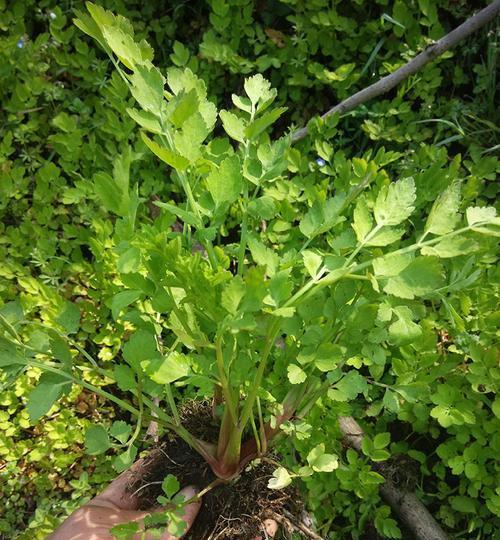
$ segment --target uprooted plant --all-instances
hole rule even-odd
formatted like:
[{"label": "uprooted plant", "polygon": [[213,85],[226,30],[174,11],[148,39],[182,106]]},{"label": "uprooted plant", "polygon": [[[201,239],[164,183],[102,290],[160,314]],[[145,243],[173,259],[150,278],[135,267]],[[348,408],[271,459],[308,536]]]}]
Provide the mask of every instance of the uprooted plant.
[{"label": "uprooted plant", "polygon": [[[277,93],[260,74],[244,80],[244,96],[232,95],[233,110],[219,110],[208,99],[204,82],[187,69],[169,69],[165,77],[152,63],[153,53],[146,41],[136,42],[129,21],[89,3],[90,16],[80,13],[75,25],[99,42],[137,102],[127,113],[141,127],[144,144],[169,168],[172,198],[154,203],[161,213],[148,224],[137,225],[136,213],[143,201],[129,181],[130,165],[138,156],[127,147],[115,163],[114,174],[98,173],[93,178],[95,192],[104,207],[115,216],[114,235],[121,289],[110,301],[113,318],[122,320],[133,333],[123,348],[123,361],[106,370],[89,353],[54,330],[46,330],[47,339],[22,340],[17,329],[28,321],[3,322],[2,348],[10,354],[2,365],[13,373],[31,365],[44,371],[37,388],[31,394],[27,409],[36,421],[75,383],[106,397],[138,419],[135,429],[119,420],[109,430],[97,425],[86,434],[89,452],[102,453],[112,446],[123,450],[114,463],[122,471],[136,458],[136,440],[150,420],[175,433],[203,457],[221,482],[235,478],[252,459],[265,455],[272,441],[304,426],[303,419],[318,400],[336,396],[361,382],[351,336],[366,328],[366,354],[371,375],[379,373],[391,351],[421,338],[420,315],[426,300],[446,304],[446,295],[476,280],[474,257],[490,247],[488,237],[497,234],[500,221],[492,207],[469,207],[462,216],[459,181],[440,181],[417,187],[411,176],[392,182],[383,167],[400,156],[383,152],[350,161],[334,154],[331,145],[321,140],[316,141],[317,161],[312,161],[292,147],[289,134],[273,141],[268,132],[285,110],[273,106]],[[217,442],[196,438],[182,425],[176,399],[183,385],[195,389],[198,396],[213,398],[213,415],[221,421]],[[279,466],[269,484],[272,489],[286,486],[293,477],[334,471],[339,459],[321,443],[311,448],[306,464],[292,473]],[[110,383],[133,396],[129,401],[101,388]],[[96,384],[83,381],[78,372],[90,369],[96,374]],[[164,488],[170,501],[178,487],[171,477]],[[218,117],[227,136],[212,136]],[[75,365],[72,352],[76,348],[87,363]],[[320,190],[314,183],[318,168],[325,172]],[[455,257],[471,256],[466,264],[454,265]]]}]

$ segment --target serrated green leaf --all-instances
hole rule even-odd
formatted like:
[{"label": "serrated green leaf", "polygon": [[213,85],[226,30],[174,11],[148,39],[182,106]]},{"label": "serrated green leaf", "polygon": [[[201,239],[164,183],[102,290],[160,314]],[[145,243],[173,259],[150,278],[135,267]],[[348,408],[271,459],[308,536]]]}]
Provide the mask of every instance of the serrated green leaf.
[{"label": "serrated green leaf", "polygon": [[141,366],[149,377],[155,382],[161,384],[168,384],[188,375],[190,371],[190,363],[188,357],[181,353],[174,351],[165,357],[148,359],[141,362]]},{"label": "serrated green leaf", "polygon": [[373,227],[373,221],[365,200],[363,199],[359,199],[354,210],[352,228],[354,229],[357,238],[359,242],[362,242]]},{"label": "serrated green leaf", "polygon": [[287,366],[287,371],[288,379],[291,384],[298,384],[302,383],[306,380],[307,376],[305,372],[296,364],[291,364]]},{"label": "serrated green leaf", "polygon": [[450,498],[450,503],[452,508],[458,512],[469,513],[476,513],[477,509],[476,505],[473,499],[469,497],[460,495],[458,496],[454,496]]},{"label": "serrated green leaf", "polygon": [[116,439],[123,444],[126,443],[131,433],[132,429],[130,425],[123,421],[114,421],[109,431],[110,435]]},{"label": "serrated green leaf", "polygon": [[413,315],[410,309],[406,306],[401,306],[393,308],[393,312],[398,318],[398,320],[391,324],[388,329],[391,343],[398,346],[412,342],[418,339],[422,334],[422,330],[419,325],[412,321]]},{"label": "serrated green leaf", "polygon": [[317,253],[309,250],[303,250],[302,254],[304,265],[310,276],[314,279],[318,274],[323,262],[323,257]]},{"label": "serrated green leaf", "polygon": [[187,120],[199,110],[199,99],[196,91],[193,87],[189,92],[179,94],[171,104],[175,107],[172,113],[170,114],[169,119],[177,129],[183,127]]},{"label": "serrated green leaf", "polygon": [[170,500],[180,489],[180,484],[176,477],[172,474],[168,474],[164,479],[162,483],[162,490],[165,494]]},{"label": "serrated green leaf", "polygon": [[177,217],[183,222],[189,225],[193,225],[197,228],[202,228],[202,223],[200,219],[195,215],[191,212],[184,210],[177,206],[172,204],[156,201],[154,205],[165,209],[173,215]]},{"label": "serrated green leaf", "polygon": [[54,358],[60,361],[64,364],[69,368],[71,368],[72,356],[70,348],[66,339],[63,339],[57,336],[52,336],[50,340],[50,349],[52,354]]},{"label": "serrated green leaf", "polygon": [[313,205],[307,212],[301,220],[299,226],[300,231],[308,238],[312,238],[329,230],[344,219],[339,214],[342,204],[341,197],[327,199],[325,202],[316,201]]},{"label": "serrated green leaf", "polygon": [[414,180],[410,177],[398,181],[387,186],[383,186],[379,193],[375,203],[374,212],[375,219],[378,225],[391,226],[399,225],[411,215],[414,209],[414,204],[416,197],[416,193]]},{"label": "serrated green leaf", "polygon": [[135,332],[123,346],[123,356],[128,363],[133,367],[137,367],[140,361],[152,358],[158,355],[156,339],[153,333],[142,329]]},{"label": "serrated green leaf", "polygon": [[130,90],[133,96],[144,111],[152,113],[157,117],[161,116],[165,79],[157,68],[153,66],[143,66],[139,65],[135,69],[134,73],[130,76],[131,84]]},{"label": "serrated green leaf", "polygon": [[238,141],[242,143],[245,141],[245,130],[246,126],[244,120],[238,117],[234,114],[225,110],[220,110],[219,115],[222,121],[224,129],[229,136],[233,139]]},{"label": "serrated green leaf", "polygon": [[75,9],[75,13],[77,16],[77,18],[73,19],[74,24],[81,30],[88,35],[94,39],[106,50],[108,50],[108,47],[103,35],[97,23],[90,17],[86,14]]},{"label": "serrated green leaf", "polygon": [[450,258],[465,255],[474,252],[480,247],[474,240],[461,236],[453,236],[451,237],[446,237],[442,239],[437,243],[430,246],[423,246],[420,253],[424,256],[446,258]]},{"label": "serrated green leaf", "polygon": [[380,247],[389,245],[395,242],[401,238],[405,231],[404,227],[382,227],[376,234],[366,241],[366,245],[371,246],[378,246]]},{"label": "serrated green leaf", "polygon": [[245,135],[247,138],[252,140],[255,139],[264,131],[270,126],[276,122],[280,117],[288,109],[285,107],[279,107],[271,110],[265,113],[261,116],[248,125],[245,129]]},{"label": "serrated green leaf", "polygon": [[124,274],[136,272],[139,269],[141,261],[141,253],[139,248],[132,246],[122,253],[118,259],[117,264],[117,268],[119,272]]},{"label": "serrated green leaf", "polygon": [[209,191],[216,205],[227,203],[232,203],[238,199],[242,190],[243,182],[240,165],[240,161],[237,155],[233,155],[223,160],[218,169],[214,169],[207,178],[207,183]]},{"label": "serrated green leaf", "polygon": [[331,343],[324,343],[319,346],[310,359],[319,370],[323,372],[328,372],[333,370],[341,364],[345,353],[345,348],[339,345]]},{"label": "serrated green leaf", "polygon": [[296,309],[295,307],[281,307],[276,309],[271,312],[272,315],[278,317],[289,318],[294,316]]},{"label": "serrated green leaf", "polygon": [[237,313],[238,308],[244,296],[246,291],[244,282],[240,276],[236,276],[227,284],[222,293],[221,304],[227,311],[233,315]]},{"label": "serrated green leaf", "polygon": [[249,114],[251,114],[251,107],[252,105],[251,100],[245,97],[241,97],[236,95],[237,94],[232,94],[232,100],[234,105],[241,110],[245,111]]},{"label": "serrated green leaf", "polygon": [[485,223],[492,222],[496,216],[496,209],[493,207],[469,207],[466,211],[467,221],[470,226],[480,223]]},{"label": "serrated green leaf", "polygon": [[434,203],[430,212],[425,226],[425,230],[436,235],[444,235],[450,232],[454,229],[460,218],[458,211],[460,203],[460,183],[453,183],[442,193]]},{"label": "serrated green leaf", "polygon": [[80,311],[76,303],[69,301],[65,301],[57,316],[56,321],[59,325],[63,327],[65,331],[69,334],[77,332],[79,328],[80,318],[81,316]]},{"label": "serrated green leaf", "polygon": [[266,268],[267,275],[272,276],[274,275],[279,265],[279,256],[271,249],[267,247],[261,242],[254,237],[250,237],[248,240],[248,246],[253,259],[257,264]]},{"label": "serrated green leaf", "polygon": [[178,66],[183,66],[187,64],[189,60],[190,54],[189,49],[185,45],[178,41],[175,41],[173,45],[173,54],[170,55],[170,57],[174,63]]},{"label": "serrated green leaf", "polygon": [[144,142],[153,153],[163,161],[173,168],[180,171],[184,171],[189,165],[189,160],[182,156],[166,148],[159,145],[154,141],[149,138],[145,133],[141,133],[141,136]]},{"label": "serrated green leaf", "polygon": [[103,172],[99,172],[93,175],[92,179],[94,186],[94,190],[102,205],[109,211],[121,216],[123,216],[123,204],[124,194],[117,185],[115,181],[109,174]]},{"label": "serrated green leaf", "polygon": [[290,269],[275,273],[269,282],[269,286],[270,298],[268,303],[277,307],[283,304],[290,296],[292,291],[293,285],[290,280]]},{"label": "serrated green leaf", "polygon": [[275,200],[267,196],[263,196],[256,199],[250,201],[247,208],[250,215],[258,219],[265,220],[269,220],[275,217],[277,212]]},{"label": "serrated green leaf", "polygon": [[335,387],[332,392],[329,392],[329,397],[337,401],[349,401],[355,399],[358,395],[366,390],[368,385],[365,378],[356,371],[352,370],[347,373],[342,379],[335,384]]},{"label": "serrated green leaf", "polygon": [[336,455],[330,454],[325,453],[325,445],[321,443],[311,450],[307,456],[307,460],[311,468],[316,472],[331,472],[338,468],[338,458]]},{"label": "serrated green leaf", "polygon": [[22,351],[17,348],[13,343],[6,339],[0,336],[0,368],[13,365],[24,365],[27,361]]},{"label": "serrated green leaf", "polygon": [[135,109],[131,108],[127,108],[127,112],[132,119],[140,126],[149,131],[155,134],[161,134],[162,130],[158,118],[152,113],[142,110]]},{"label": "serrated green leaf", "polygon": [[277,93],[275,89],[271,89],[271,85],[260,73],[249,78],[245,79],[244,86],[245,91],[254,107],[260,102],[267,102],[275,97]]},{"label": "serrated green leaf", "polygon": [[126,67],[131,70],[134,70],[136,66],[145,63],[141,48],[134,40],[132,36],[124,32],[122,29],[115,26],[103,26],[100,28],[106,42],[109,47]]},{"label": "serrated green leaf", "polygon": [[388,446],[390,442],[391,438],[390,433],[387,432],[383,433],[376,434],[373,440],[373,444],[375,449],[382,449]]},{"label": "serrated green leaf", "polygon": [[119,473],[123,472],[130,467],[133,463],[137,455],[137,447],[133,445],[128,448],[122,453],[115,457],[113,461],[113,468]]},{"label": "serrated green leaf", "polygon": [[392,316],[392,308],[390,304],[384,302],[384,303],[380,304],[377,314],[377,319],[382,322],[388,322],[391,320]]},{"label": "serrated green leaf", "polygon": [[274,471],[272,476],[269,480],[267,486],[270,489],[282,489],[287,486],[291,483],[292,479],[290,475],[287,470],[283,467],[279,467]]},{"label": "serrated green leaf", "polygon": [[111,305],[112,315],[114,320],[116,320],[123,309],[138,300],[142,296],[142,292],[139,290],[126,290],[118,293],[112,298]]},{"label": "serrated green leaf", "polygon": [[119,365],[115,365],[113,369],[114,378],[119,388],[124,391],[132,390],[136,388],[137,384],[134,371],[128,366],[121,364]]},{"label": "serrated green leaf", "polygon": [[100,425],[90,426],[85,435],[85,443],[86,449],[88,454],[93,455],[97,455],[105,452],[109,449],[111,445],[107,431]]},{"label": "serrated green leaf", "polygon": [[50,372],[43,372],[37,385],[28,395],[27,406],[26,406],[31,422],[37,422],[43,416],[49,412],[54,403],[71,389],[72,383],[66,377]]},{"label": "serrated green leaf", "polygon": [[387,277],[396,276],[402,272],[413,260],[413,256],[410,254],[390,254],[376,258],[373,262],[373,266],[374,274],[378,277]]},{"label": "serrated green leaf", "polygon": [[401,298],[410,299],[428,294],[444,286],[444,275],[442,267],[437,258],[431,257],[417,257],[396,276],[388,279],[387,283],[384,287],[384,291],[388,293]]}]

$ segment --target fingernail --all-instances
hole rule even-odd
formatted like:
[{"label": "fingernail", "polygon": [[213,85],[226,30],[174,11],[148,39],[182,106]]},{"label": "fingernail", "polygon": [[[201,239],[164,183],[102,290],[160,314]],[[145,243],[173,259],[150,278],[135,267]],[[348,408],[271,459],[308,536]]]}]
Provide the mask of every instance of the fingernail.
[{"label": "fingernail", "polygon": [[199,489],[197,487],[193,486],[187,486],[181,490],[181,493],[187,498],[185,499],[190,499],[194,497],[199,493]]}]

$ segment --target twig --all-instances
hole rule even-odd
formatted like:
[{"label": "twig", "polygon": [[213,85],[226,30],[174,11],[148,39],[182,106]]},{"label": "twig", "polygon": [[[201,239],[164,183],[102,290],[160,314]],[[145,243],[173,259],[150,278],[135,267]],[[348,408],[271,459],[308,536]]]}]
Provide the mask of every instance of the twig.
[{"label": "twig", "polygon": [[[390,480],[386,479],[384,484],[380,488],[380,492],[382,497],[391,507],[407,528],[411,530],[416,540],[448,540],[448,537],[427,509],[414,493],[407,492],[397,486]],[[353,417],[338,417],[339,425],[343,435],[345,442],[358,451],[361,451],[362,442],[365,435],[361,427]]]},{"label": "twig", "polygon": [[[372,99],[387,92],[407,78],[422,69],[425,65],[455,46],[464,39],[493,20],[500,13],[500,0],[495,0],[488,6],[480,11],[443,37],[428,47],[405,65],[371,85],[361,90],[335,106],[320,117],[324,119],[336,113],[343,114]],[[296,142],[307,136],[308,128],[304,127],[292,133],[292,142]]]},{"label": "twig", "polygon": [[323,538],[309,528],[304,524],[300,522],[295,521],[294,516],[285,510],[284,510],[282,515],[273,512],[269,515],[283,526],[287,526],[292,529],[296,531],[301,533],[307,537],[313,540],[324,540]]}]

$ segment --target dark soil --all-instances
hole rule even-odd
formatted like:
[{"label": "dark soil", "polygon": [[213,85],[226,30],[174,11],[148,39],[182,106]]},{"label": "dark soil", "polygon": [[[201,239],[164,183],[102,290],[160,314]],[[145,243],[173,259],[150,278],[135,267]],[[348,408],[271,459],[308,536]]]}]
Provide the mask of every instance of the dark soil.
[{"label": "dark soil", "polygon": [[[232,481],[215,487],[202,497],[202,507],[194,524],[186,538],[193,540],[249,540],[257,536],[266,537],[263,533],[263,521],[274,514],[300,516],[302,511],[298,492],[292,486],[282,490],[268,490],[267,483],[277,465],[262,459],[260,462],[249,465],[239,477]],[[215,480],[215,476],[205,461],[182,440],[174,436],[167,436],[150,453],[141,472],[129,487],[130,491],[140,493],[141,508],[146,509],[157,504],[156,499],[161,493],[161,482],[167,474],[174,474],[182,486],[193,485],[201,490]],[[206,403],[193,402],[183,409],[182,424],[195,436],[211,442],[216,441],[218,433],[218,424],[212,419],[210,406]],[[276,456],[269,456],[272,460],[276,460]]]}]

